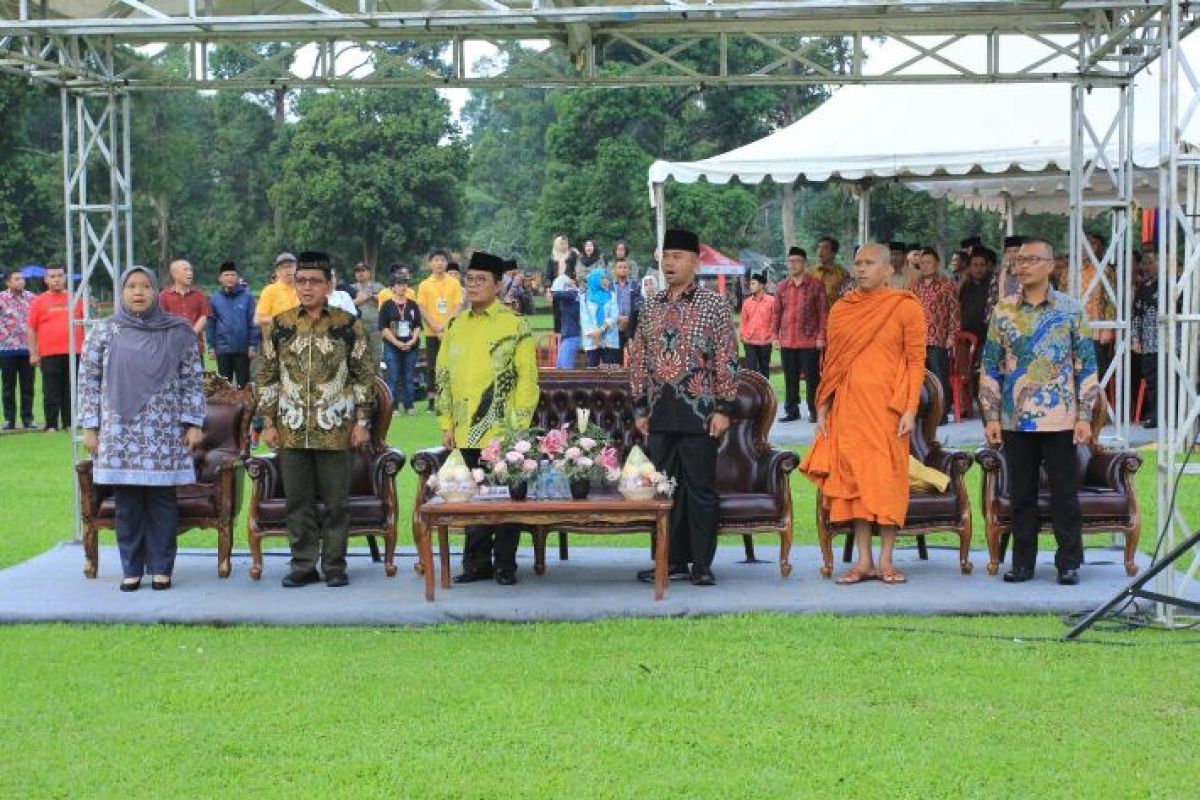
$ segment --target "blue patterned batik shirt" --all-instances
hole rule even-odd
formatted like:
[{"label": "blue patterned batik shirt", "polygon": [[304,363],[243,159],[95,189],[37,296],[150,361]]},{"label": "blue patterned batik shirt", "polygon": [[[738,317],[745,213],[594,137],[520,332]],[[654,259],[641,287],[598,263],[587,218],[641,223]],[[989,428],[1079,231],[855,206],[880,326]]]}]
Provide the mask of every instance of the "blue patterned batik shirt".
[{"label": "blue patterned batik shirt", "polygon": [[1002,300],[996,306],[990,322],[980,370],[979,400],[985,422],[1000,421],[1003,429],[1024,432],[1045,432],[1071,430],[1078,421],[1091,421],[1100,392],[1094,348],[1081,302],[1050,288],[1045,300],[1035,306],[1027,302],[1022,293]]}]

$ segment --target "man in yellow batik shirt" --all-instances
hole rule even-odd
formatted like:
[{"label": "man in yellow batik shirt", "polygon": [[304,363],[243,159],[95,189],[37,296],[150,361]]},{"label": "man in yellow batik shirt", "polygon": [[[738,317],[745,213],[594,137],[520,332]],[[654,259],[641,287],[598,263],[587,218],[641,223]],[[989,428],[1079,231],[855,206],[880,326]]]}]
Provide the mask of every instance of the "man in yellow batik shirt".
[{"label": "man in yellow batik shirt", "polygon": [[447,274],[448,256],[444,250],[433,250],[428,260],[431,276],[420,283],[415,300],[421,313],[426,342],[426,353],[429,383],[429,412],[433,411],[437,389],[436,366],[441,343],[449,321],[463,308],[463,286],[455,279]]},{"label": "man in yellow batik shirt", "polygon": [[[478,466],[480,451],[492,438],[528,428],[540,396],[534,343],[528,322],[497,299],[506,267],[504,260],[479,251],[472,256],[464,282],[470,309],[449,321],[436,366],[437,390],[436,406],[445,448],[459,448],[469,468]],[[520,531],[519,525],[468,525],[463,557],[463,573],[455,577],[456,584],[491,579],[504,586],[516,584],[516,553]]]}]

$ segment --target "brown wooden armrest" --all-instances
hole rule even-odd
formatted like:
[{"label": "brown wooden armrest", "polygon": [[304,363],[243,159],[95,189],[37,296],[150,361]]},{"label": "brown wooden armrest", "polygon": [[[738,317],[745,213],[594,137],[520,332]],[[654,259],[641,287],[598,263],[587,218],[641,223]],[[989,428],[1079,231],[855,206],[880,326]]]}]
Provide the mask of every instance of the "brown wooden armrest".
[{"label": "brown wooden armrest", "polygon": [[274,454],[267,454],[262,456],[251,456],[245,459],[245,466],[248,474],[253,481],[261,486],[257,496],[263,498],[274,497],[276,484],[279,479],[278,465]]},{"label": "brown wooden armrest", "polygon": [[941,449],[941,447],[935,447],[929,451],[925,459],[925,465],[944,473],[953,479],[964,476],[969,470],[973,462],[971,455],[962,451]]},{"label": "brown wooden armrest", "polygon": [[430,497],[433,493],[427,486],[428,479],[435,474],[445,462],[451,452],[443,447],[425,449],[415,452],[411,460],[411,466],[418,475],[418,499],[424,499]]},{"label": "brown wooden armrest", "polygon": [[1132,451],[1102,451],[1094,454],[1088,463],[1084,483],[1091,486],[1102,486],[1114,490],[1123,490],[1129,477],[1136,473],[1142,465],[1143,461],[1140,455]]},{"label": "brown wooden armrest", "polygon": [[985,472],[992,473],[1001,473],[1005,464],[1002,452],[998,448],[990,447],[984,447],[977,450],[975,454],[975,460]]},{"label": "brown wooden armrest", "polygon": [[386,496],[385,485],[394,481],[395,477],[404,466],[406,458],[402,452],[394,448],[389,448],[378,454],[373,462],[372,477],[374,489],[377,496],[382,497]]}]

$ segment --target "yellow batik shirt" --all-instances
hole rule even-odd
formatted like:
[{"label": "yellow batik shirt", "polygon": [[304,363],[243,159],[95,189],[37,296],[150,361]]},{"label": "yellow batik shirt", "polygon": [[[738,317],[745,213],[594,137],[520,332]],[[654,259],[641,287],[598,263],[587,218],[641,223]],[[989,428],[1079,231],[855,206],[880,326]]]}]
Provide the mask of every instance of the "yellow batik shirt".
[{"label": "yellow batik shirt", "polygon": [[529,426],[539,398],[538,375],[533,337],[527,321],[497,300],[482,312],[467,311],[452,319],[443,337],[436,365],[437,399],[436,406],[442,431],[453,430],[457,447],[481,448],[491,439]]},{"label": "yellow batik shirt", "polygon": [[315,321],[299,307],[273,317],[270,336],[264,341],[258,381],[258,410],[267,427],[277,427],[282,448],[329,450],[349,449],[351,441],[351,430],[356,423],[370,421],[374,400],[374,377],[367,340],[360,320],[342,310],[325,306]]}]

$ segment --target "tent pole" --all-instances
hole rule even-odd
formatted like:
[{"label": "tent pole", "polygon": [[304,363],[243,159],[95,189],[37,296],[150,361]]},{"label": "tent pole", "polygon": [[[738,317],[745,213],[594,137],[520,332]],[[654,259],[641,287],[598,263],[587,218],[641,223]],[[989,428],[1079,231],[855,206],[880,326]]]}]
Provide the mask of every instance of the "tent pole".
[{"label": "tent pole", "polygon": [[863,182],[858,185],[857,197],[858,205],[858,245],[867,244],[870,240],[870,200],[871,188],[868,183]]},{"label": "tent pole", "polygon": [[795,218],[795,189],[793,181],[783,185],[781,206],[782,230],[785,252],[796,245]]},{"label": "tent pole", "polygon": [[661,268],[661,255],[666,227],[665,192],[664,183],[654,183],[652,189],[654,199],[656,232],[656,244],[654,254],[658,283],[660,287],[665,287],[665,280]]}]

